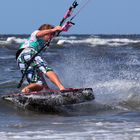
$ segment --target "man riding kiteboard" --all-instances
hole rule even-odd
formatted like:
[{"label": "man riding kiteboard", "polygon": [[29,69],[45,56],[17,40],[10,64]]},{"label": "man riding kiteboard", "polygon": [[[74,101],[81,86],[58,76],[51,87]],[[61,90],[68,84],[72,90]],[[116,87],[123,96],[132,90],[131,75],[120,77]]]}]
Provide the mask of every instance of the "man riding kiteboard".
[{"label": "man riding kiteboard", "polygon": [[[60,32],[62,29],[62,27],[60,26],[53,27],[53,26],[48,24],[44,24],[40,26],[38,30],[34,31],[28,39],[28,40],[21,44],[18,51],[17,50],[16,56],[18,65],[22,73],[25,73],[25,70],[32,57],[40,50],[40,48],[44,47],[44,44],[49,41],[53,37],[56,32]],[[40,73],[42,73],[52,81],[60,90],[64,90],[65,89],[61,82],[60,81],[57,75],[52,69],[52,68],[48,66],[47,62],[46,62],[42,59],[40,55],[36,55],[28,68],[25,75],[29,85],[23,88],[22,91],[24,93],[28,93],[32,91],[39,91],[43,89],[45,87],[47,87],[46,83],[43,83],[42,76],[41,78]]]},{"label": "man riding kiteboard", "polygon": [[[65,89],[61,82],[60,81],[56,73],[48,66],[47,62],[46,62],[41,58],[40,53],[41,52],[45,49],[43,48],[49,47],[49,45],[51,41],[54,36],[58,36],[62,31],[67,32],[69,28],[73,25],[75,25],[72,21],[80,12],[87,4],[90,0],[86,0],[85,4],[79,9],[76,14],[72,16],[72,14],[74,10],[78,5],[77,1],[75,0],[74,1],[60,22],[60,26],[53,27],[52,25],[46,24],[41,25],[38,30],[34,31],[28,39],[28,40],[21,44],[16,54],[16,59],[19,67],[22,73],[23,74],[19,84],[18,85],[18,89],[22,85],[25,75],[29,84],[29,85],[23,88],[22,91],[24,93],[28,93],[34,91],[39,91],[46,87],[48,88],[46,82],[44,86],[44,84],[42,78],[42,76],[40,76],[40,73],[42,73],[50,79],[60,90],[64,90]],[[66,20],[69,19],[68,21]]]}]

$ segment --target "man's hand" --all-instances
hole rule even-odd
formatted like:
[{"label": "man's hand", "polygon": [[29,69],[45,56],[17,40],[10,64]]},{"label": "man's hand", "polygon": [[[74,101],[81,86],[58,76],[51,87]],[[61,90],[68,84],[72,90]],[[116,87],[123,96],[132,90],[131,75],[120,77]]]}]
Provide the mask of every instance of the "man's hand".
[{"label": "man's hand", "polygon": [[62,31],[62,27],[60,26],[56,26],[54,29],[55,33],[57,31]]}]

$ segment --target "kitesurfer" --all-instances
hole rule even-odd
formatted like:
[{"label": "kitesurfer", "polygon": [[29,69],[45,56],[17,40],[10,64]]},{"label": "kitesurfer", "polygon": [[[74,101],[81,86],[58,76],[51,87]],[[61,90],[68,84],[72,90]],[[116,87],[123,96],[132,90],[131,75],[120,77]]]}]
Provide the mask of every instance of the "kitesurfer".
[{"label": "kitesurfer", "polygon": [[[40,26],[38,30],[35,30],[25,42],[21,44],[16,54],[16,57],[17,63],[23,75],[23,73],[24,73],[29,61],[30,61],[33,56],[38,52],[41,47],[43,47],[46,42],[53,38],[55,33],[58,32],[59,32],[63,29],[62,28],[61,26],[55,26],[55,27],[49,24],[44,24]],[[26,72],[26,78],[29,84],[30,85],[28,85],[22,89],[23,94],[24,93],[28,93],[32,91],[39,91],[43,89],[44,87],[48,87],[47,84],[43,82],[43,79],[41,75],[40,77],[40,73],[44,74],[44,75],[50,79],[50,81],[54,83],[59,89],[59,90],[63,90],[65,89],[58,77],[56,73],[53,70],[47,63],[40,55],[37,55],[32,62],[28,68]]]}]

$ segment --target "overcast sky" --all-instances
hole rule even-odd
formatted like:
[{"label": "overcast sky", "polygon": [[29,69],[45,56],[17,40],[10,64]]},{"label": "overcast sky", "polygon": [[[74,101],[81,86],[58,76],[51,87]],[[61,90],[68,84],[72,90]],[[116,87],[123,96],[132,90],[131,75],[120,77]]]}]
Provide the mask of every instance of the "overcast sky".
[{"label": "overcast sky", "polygon": [[[74,20],[76,24],[68,33],[73,34],[102,34],[100,33],[107,34],[140,34],[140,0],[91,0],[88,4],[80,13]],[[0,34],[28,34],[38,28],[41,24],[45,23],[49,23],[55,25],[59,24],[60,21],[72,2],[74,0],[0,0]],[[77,10],[81,7],[83,2],[87,0],[76,0],[81,2],[77,8]]]}]

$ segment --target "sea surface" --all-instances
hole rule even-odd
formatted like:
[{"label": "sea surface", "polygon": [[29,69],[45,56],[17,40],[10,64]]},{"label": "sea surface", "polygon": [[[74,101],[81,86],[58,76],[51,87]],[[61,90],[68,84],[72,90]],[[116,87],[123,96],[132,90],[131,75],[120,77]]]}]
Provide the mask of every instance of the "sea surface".
[{"label": "sea surface", "polygon": [[[42,54],[44,58],[59,76],[62,82],[66,88],[84,88],[89,87],[93,89],[95,97],[94,101],[74,105],[66,106],[59,113],[41,112],[37,112],[23,109],[1,99],[0,100],[0,139],[7,140],[82,140],[140,140],[140,35],[70,35],[66,36],[61,36],[54,39],[51,45],[51,47]],[[20,92],[16,87],[21,78],[21,74],[17,66],[15,59],[15,53],[20,43],[24,42],[29,35],[0,35],[0,96],[11,93]],[[48,81],[49,86],[54,89],[57,89],[52,83]],[[23,84],[26,85],[26,80]]]}]

